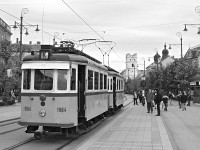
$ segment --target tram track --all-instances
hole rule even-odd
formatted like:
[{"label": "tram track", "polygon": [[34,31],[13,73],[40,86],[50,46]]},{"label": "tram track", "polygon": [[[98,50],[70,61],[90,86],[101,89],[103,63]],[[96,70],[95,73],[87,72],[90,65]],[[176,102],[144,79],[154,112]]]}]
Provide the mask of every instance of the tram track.
[{"label": "tram track", "polygon": [[1,121],[0,122],[1,123],[7,122],[15,120],[19,120],[21,118],[19,117],[15,118],[14,118]]},{"label": "tram track", "polygon": [[13,119],[2,121],[4,122],[0,122],[0,127],[1,127],[13,124],[18,123],[18,122],[20,118],[13,118]]},{"label": "tram track", "polygon": [[[20,118],[18,117],[19,118],[15,118],[7,120],[1,121],[0,126],[1,127],[3,127],[8,126],[13,124],[17,124]],[[1,130],[0,135],[1,135],[12,132],[18,130],[23,129],[21,128],[26,128],[24,127],[20,127],[16,128],[10,130],[4,131],[2,132]]]},{"label": "tram track", "polygon": [[19,143],[11,146],[4,149],[2,150],[12,150],[21,146],[35,140],[35,138],[31,138],[27,140]]},{"label": "tram track", "polygon": [[1,135],[12,132],[18,130],[23,129],[21,128],[26,128],[24,127],[21,127],[14,129],[2,132],[0,132],[0,136]]}]

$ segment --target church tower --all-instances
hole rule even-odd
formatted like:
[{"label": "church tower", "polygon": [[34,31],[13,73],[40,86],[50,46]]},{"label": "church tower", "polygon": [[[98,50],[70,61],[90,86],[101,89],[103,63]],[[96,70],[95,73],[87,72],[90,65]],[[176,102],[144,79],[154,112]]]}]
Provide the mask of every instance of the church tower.
[{"label": "church tower", "polygon": [[130,79],[128,78],[133,79],[136,77],[137,77],[138,72],[137,65],[138,67],[137,53],[135,53],[132,55],[129,54],[131,53],[127,53],[126,56],[126,79]]}]

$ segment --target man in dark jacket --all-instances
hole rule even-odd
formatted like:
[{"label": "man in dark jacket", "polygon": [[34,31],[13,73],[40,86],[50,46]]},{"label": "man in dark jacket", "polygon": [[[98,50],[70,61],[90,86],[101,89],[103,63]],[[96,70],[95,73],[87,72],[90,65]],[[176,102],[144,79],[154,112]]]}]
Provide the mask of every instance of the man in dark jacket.
[{"label": "man in dark jacket", "polygon": [[156,90],[155,101],[154,99],[156,106],[157,104],[157,115],[155,116],[160,116],[160,104],[162,100],[162,96],[159,90]]}]

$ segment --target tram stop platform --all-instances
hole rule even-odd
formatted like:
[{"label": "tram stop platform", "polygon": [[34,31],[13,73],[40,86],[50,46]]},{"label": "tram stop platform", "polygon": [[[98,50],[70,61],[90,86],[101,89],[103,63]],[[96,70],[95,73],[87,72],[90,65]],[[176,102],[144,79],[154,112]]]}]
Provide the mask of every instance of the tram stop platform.
[{"label": "tram stop platform", "polygon": [[79,145],[76,149],[79,150],[173,150],[172,144],[171,144],[167,133],[162,120],[162,116],[155,116],[157,112],[155,108],[153,113],[147,113],[147,107],[140,104],[134,106],[132,102],[128,106],[123,108],[118,114],[114,115],[112,120],[101,129],[96,132],[95,135],[91,136],[87,139],[81,143]]}]

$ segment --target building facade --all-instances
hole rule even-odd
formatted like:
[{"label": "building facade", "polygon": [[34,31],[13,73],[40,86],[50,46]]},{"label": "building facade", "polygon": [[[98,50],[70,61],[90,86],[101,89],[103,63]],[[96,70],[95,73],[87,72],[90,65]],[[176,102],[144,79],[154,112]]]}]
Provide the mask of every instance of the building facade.
[{"label": "building facade", "polygon": [[4,20],[0,18],[0,39],[1,41],[6,39],[7,40],[11,42],[11,37],[12,33],[11,32],[11,28]]}]

